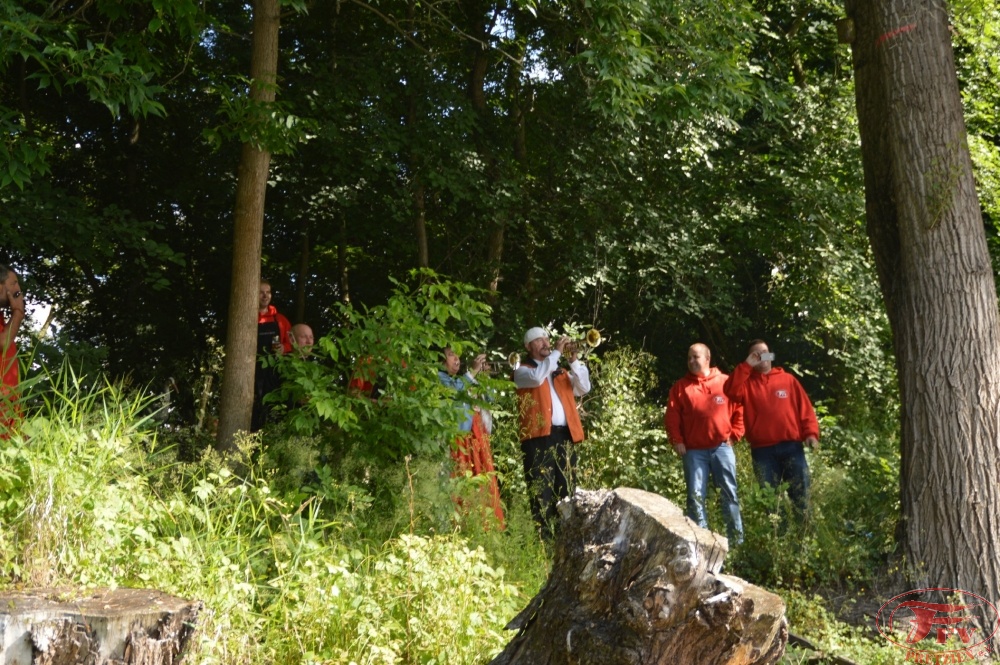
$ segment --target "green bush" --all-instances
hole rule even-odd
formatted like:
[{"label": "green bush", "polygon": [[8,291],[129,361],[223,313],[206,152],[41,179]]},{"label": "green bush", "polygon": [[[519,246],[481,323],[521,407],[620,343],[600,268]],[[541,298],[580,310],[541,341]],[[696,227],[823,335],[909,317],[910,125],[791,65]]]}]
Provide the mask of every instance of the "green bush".
[{"label": "green bush", "polygon": [[461,663],[484,662],[497,653],[509,639],[502,627],[516,612],[523,601],[513,586],[504,581],[504,570],[493,568],[482,548],[470,549],[458,538],[403,535],[374,552],[354,549],[344,552],[338,561],[322,551],[300,551],[283,563],[281,575],[270,582],[281,590],[270,606],[276,649],[287,656],[302,652],[302,663]]},{"label": "green bush", "polygon": [[[298,405],[286,417],[287,426],[300,433],[316,434],[322,426],[334,428],[338,433],[336,440],[344,449],[335,454],[352,454],[379,461],[398,461],[411,454],[438,456],[447,449],[448,433],[456,433],[462,412],[454,408],[454,391],[441,385],[436,373],[441,366],[440,350],[449,345],[458,353],[482,348],[482,339],[491,326],[489,305],[477,299],[483,292],[471,286],[439,279],[434,273],[426,270],[413,273],[414,287],[398,283],[388,303],[362,312],[342,303],[337,306],[343,326],[316,341],[313,358],[304,361],[293,354],[276,359],[286,380],[283,389],[269,399],[277,403]],[[351,377],[361,378],[379,386],[380,393],[375,400],[348,387]],[[479,403],[470,396],[462,396],[463,401]]]},{"label": "green bush", "polygon": [[82,379],[67,368],[49,382],[36,381],[23,397],[33,413],[22,423],[21,432],[0,446],[0,543],[4,555],[0,562],[0,574],[12,580],[43,587],[69,575],[85,583],[100,582],[107,571],[128,576],[135,573],[127,551],[134,545],[149,514],[150,507],[133,499],[148,492],[146,477],[140,472],[152,442],[140,414],[149,401],[139,396],[129,396],[113,385],[86,389]]},{"label": "green bush", "polygon": [[[825,428],[823,447],[817,452],[807,452],[812,484],[809,519],[803,525],[793,518],[786,492],[760,486],[754,478],[749,452],[745,445],[737,445],[738,477],[745,538],[743,545],[735,550],[731,564],[734,573],[764,586],[859,589],[870,585],[871,578],[884,568],[895,550],[894,534],[898,513],[898,455],[878,451],[885,446],[879,433],[851,433],[832,426]],[[850,437],[849,445],[843,437]]]},{"label": "green bush", "polygon": [[[236,476],[211,452],[195,463],[177,464],[172,450],[158,446],[155,434],[138,415],[145,402],[112,386],[89,390],[65,375],[23,424],[24,436],[12,438],[0,451],[0,576],[0,586],[150,587],[205,602],[189,663],[468,663],[488,660],[508,639],[502,628],[526,600],[480,543],[487,543],[522,570],[535,567],[531,583],[537,586],[545,568],[544,549],[521,538],[516,519],[509,546],[501,547],[508,534],[486,533],[403,534],[381,543],[360,532],[354,514],[371,512],[371,501],[344,501],[333,509],[323,506],[328,497],[350,492],[328,476],[324,492],[296,490],[278,496],[270,486],[266,453],[244,462],[245,477]],[[406,481],[394,489],[405,497]],[[248,453],[256,440],[241,442]]]},{"label": "green bush", "polygon": [[778,665],[804,665],[808,663],[833,662],[833,656],[856,663],[868,665],[902,665],[906,660],[906,651],[888,642],[877,633],[872,626],[852,626],[837,619],[827,607],[823,597],[789,589],[778,590],[786,604],[789,632],[796,635],[807,636],[809,641],[818,647],[818,651],[799,646],[789,646]]},{"label": "green bush", "polygon": [[583,402],[587,440],[579,447],[579,484],[589,489],[625,486],[656,492],[684,506],[685,488],[682,467],[667,441],[663,425],[663,406],[649,402],[646,396],[656,386],[655,359],[651,354],[629,348],[621,348],[603,354],[592,370],[592,391]]}]

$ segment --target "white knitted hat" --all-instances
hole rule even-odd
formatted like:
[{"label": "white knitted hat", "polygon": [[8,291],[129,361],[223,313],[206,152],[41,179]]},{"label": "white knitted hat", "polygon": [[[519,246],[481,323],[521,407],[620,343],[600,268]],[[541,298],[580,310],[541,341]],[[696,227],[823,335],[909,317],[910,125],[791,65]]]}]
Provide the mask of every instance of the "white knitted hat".
[{"label": "white knitted hat", "polygon": [[536,339],[543,337],[548,337],[548,333],[543,328],[539,327],[533,327],[526,332],[524,336],[524,343],[526,346]]}]

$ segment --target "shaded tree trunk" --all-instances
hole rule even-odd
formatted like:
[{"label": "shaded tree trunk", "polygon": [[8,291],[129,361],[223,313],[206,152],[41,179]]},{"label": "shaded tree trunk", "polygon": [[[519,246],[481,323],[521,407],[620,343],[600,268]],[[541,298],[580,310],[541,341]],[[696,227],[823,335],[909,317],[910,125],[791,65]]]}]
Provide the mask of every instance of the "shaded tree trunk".
[{"label": "shaded tree trunk", "polygon": [[[429,268],[429,249],[426,220],[425,188],[418,172],[412,178],[412,196],[414,211],[414,219],[417,249],[418,268]],[[419,160],[415,155],[411,154],[411,163],[416,164]]]},{"label": "shaded tree trunk", "polygon": [[308,217],[303,216],[301,223],[301,239],[295,301],[295,316],[292,323],[305,323],[307,285],[309,281],[309,267],[311,251],[310,225]]},{"label": "shaded tree trunk", "polygon": [[[220,415],[216,446],[220,451],[233,451],[235,433],[249,430],[252,412],[256,343],[256,319],[265,200],[271,152],[263,146],[245,142],[242,149],[238,172],[234,221],[233,262],[225,362],[220,399]],[[253,27],[251,63],[251,99],[260,103],[273,102],[275,98],[280,18],[280,0],[255,0],[253,10]]]},{"label": "shaded tree trunk", "polygon": [[506,628],[519,632],[491,665],[636,665],[766,665],[776,662],[783,653],[788,636],[784,604],[778,596],[720,572],[728,547],[726,539],[696,525],[676,506],[660,496],[640,490],[621,488],[611,491],[577,491],[569,502],[560,503],[562,519],[551,572],[544,588]]},{"label": "shaded tree trunk", "polygon": [[[498,156],[489,138],[495,123],[489,107],[485,88],[487,75],[494,59],[493,53],[486,45],[490,43],[492,31],[495,27],[499,13],[507,7],[477,0],[471,0],[465,3],[466,14],[469,18],[468,33],[476,36],[476,41],[469,41],[467,47],[470,53],[470,59],[467,94],[476,119],[472,135],[476,152],[483,163],[487,189],[493,193],[501,187],[501,171]],[[487,229],[486,245],[487,249],[486,264],[488,289],[494,293],[498,290],[500,275],[500,264],[503,253],[506,222],[506,212],[499,206],[493,210]],[[484,22],[484,17],[489,16],[492,8],[492,17]]]},{"label": "shaded tree trunk", "polygon": [[[421,174],[423,168],[421,154],[412,146],[408,153],[410,172],[410,193],[412,201],[415,238],[417,243],[417,264],[419,268],[429,268],[429,246],[426,219],[426,191]],[[405,122],[407,133],[412,142],[411,146],[416,144],[416,138],[420,132],[420,128],[423,123],[418,103],[422,98],[422,76],[412,72],[406,84],[406,98],[407,104]],[[414,43],[407,41],[405,47],[411,54],[410,60],[419,68],[421,60]],[[407,17],[410,24],[415,24],[417,5],[416,0],[410,0],[407,10]],[[414,36],[414,42],[418,37]]]},{"label": "shaded tree trunk", "polygon": [[340,291],[340,301],[345,304],[350,304],[349,276],[349,272],[347,260],[348,236],[347,231],[347,218],[345,213],[341,212],[340,230],[338,244],[338,283]]},{"label": "shaded tree trunk", "polygon": [[1000,594],[1000,558],[987,554],[1000,550],[1000,350],[997,296],[969,155],[945,2],[933,0],[846,0],[847,13],[854,23],[853,57],[865,179],[867,224],[893,335],[901,395],[901,538],[914,586],[958,587],[995,600]]},{"label": "shaded tree trunk", "polygon": [[[527,115],[531,102],[531,92],[522,84],[523,65],[527,40],[516,41],[517,51],[511,55],[517,59],[510,63],[505,84],[510,101],[510,110],[508,119],[513,155],[516,164],[521,169],[519,176],[529,170],[527,162],[528,157],[527,142]],[[505,216],[500,216],[494,222],[489,235],[487,260],[488,274],[488,290],[495,295],[498,291],[502,274],[502,263],[504,254],[506,230],[511,221]],[[515,34],[520,34],[524,31],[523,24],[523,12],[515,2],[510,8]]]}]

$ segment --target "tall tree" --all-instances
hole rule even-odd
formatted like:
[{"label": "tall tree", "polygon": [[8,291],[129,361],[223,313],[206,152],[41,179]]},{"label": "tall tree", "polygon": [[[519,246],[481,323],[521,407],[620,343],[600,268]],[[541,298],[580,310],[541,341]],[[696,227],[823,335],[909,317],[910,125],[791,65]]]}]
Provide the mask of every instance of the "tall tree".
[{"label": "tall tree", "polygon": [[958,587],[995,599],[1000,593],[1000,559],[982,554],[1000,548],[1000,366],[1000,326],[996,290],[973,178],[952,47],[947,4],[942,0],[848,0],[845,6],[857,32],[852,45],[865,180],[867,225],[894,339],[901,396],[901,468],[902,540],[916,585]]},{"label": "tall tree", "polygon": [[[233,264],[225,359],[216,446],[221,450],[231,450],[236,432],[249,429],[252,409],[255,366],[256,338],[255,314],[258,307],[258,291],[265,202],[271,153],[263,137],[257,136],[244,141],[239,164],[234,219]],[[267,122],[263,109],[275,100],[276,93],[280,15],[280,0],[255,0],[253,8],[253,31],[251,47],[251,77],[250,100],[258,105],[261,122]]]}]

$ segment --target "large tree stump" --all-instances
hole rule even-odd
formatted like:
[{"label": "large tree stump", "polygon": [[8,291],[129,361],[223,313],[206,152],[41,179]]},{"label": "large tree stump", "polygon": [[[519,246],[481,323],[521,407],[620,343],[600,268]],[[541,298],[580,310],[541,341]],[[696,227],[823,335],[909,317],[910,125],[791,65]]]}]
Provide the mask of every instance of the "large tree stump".
[{"label": "large tree stump", "polygon": [[720,572],[729,545],[725,538],[695,525],[675,505],[660,496],[635,489],[621,488],[611,491],[577,491],[570,500],[559,503],[561,521],[552,570],[544,588],[506,628],[519,632],[491,665],[537,664],[560,665],[719,665],[772,664],[782,656],[788,638],[784,604],[778,596]]},{"label": "large tree stump", "polygon": [[180,663],[202,606],[200,602],[184,600],[152,590],[128,589],[98,590],[79,595],[62,590],[0,592],[0,665],[176,665]]}]

